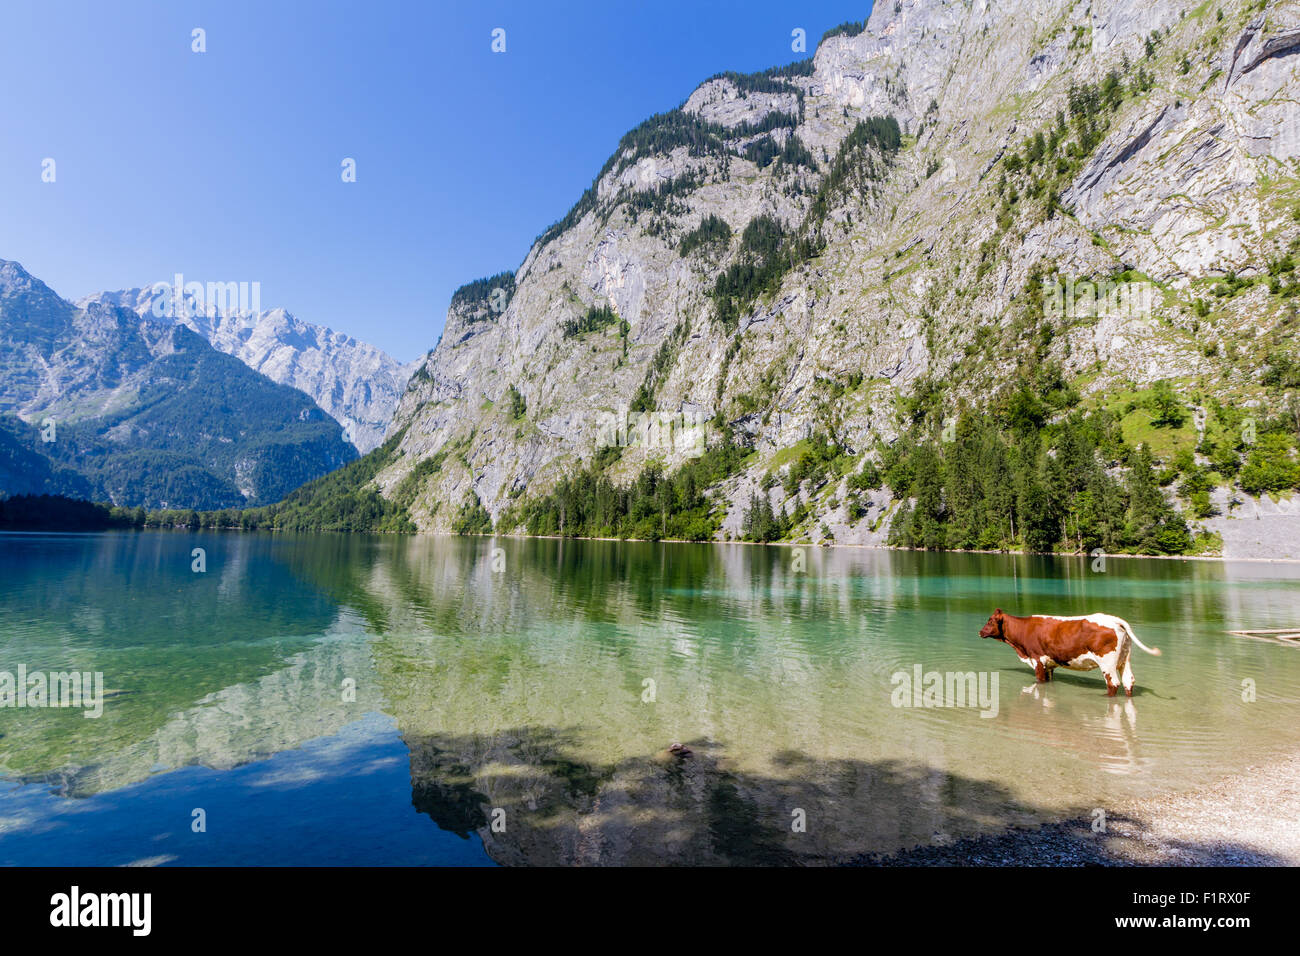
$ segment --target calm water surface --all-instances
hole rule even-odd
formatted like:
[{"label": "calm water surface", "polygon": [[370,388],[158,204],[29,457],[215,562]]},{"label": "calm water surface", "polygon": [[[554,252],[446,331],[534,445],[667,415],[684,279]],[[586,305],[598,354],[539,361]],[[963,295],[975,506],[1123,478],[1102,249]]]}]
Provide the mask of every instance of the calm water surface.
[{"label": "calm water surface", "polygon": [[[104,535],[0,535],[0,671],[102,671],[107,692],[100,719],[71,710],[0,708],[0,864],[248,864],[825,863],[984,833],[1192,786],[1300,747],[1300,649],[1235,638],[1227,630],[1300,625],[1300,566],[1111,559],[1102,574],[1077,559],[806,549],[804,573],[788,548],[471,538],[117,533]],[[1128,619],[1159,659],[1135,651],[1136,695],[1108,700],[1099,673],[1065,674],[1041,687],[1007,647],[976,636],[995,605],[1014,613],[1112,613]],[[892,676],[914,669],[997,674],[997,715],[985,718],[977,707],[894,707]],[[206,549],[207,572],[191,571],[192,548]],[[686,760],[665,753],[674,740],[693,749]]]}]

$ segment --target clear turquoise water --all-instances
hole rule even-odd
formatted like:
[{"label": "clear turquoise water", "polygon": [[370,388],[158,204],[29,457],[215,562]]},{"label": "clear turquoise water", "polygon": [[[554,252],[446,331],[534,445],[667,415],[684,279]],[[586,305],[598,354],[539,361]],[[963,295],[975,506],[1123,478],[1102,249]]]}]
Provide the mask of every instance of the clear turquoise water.
[{"label": "clear turquoise water", "polygon": [[[791,548],[468,538],[194,534],[0,535],[0,671],[101,670],[109,693],[99,720],[70,710],[0,710],[0,864],[628,863],[829,862],[1000,829],[1193,786],[1297,748],[1300,712],[1300,649],[1235,638],[1227,630],[1300,625],[1300,566],[1110,559],[1103,574],[1077,559],[807,549],[799,562]],[[1015,613],[1117,613],[1164,656],[1134,655],[1138,690],[1132,701],[1107,699],[1098,673],[1066,674],[1041,687],[1007,647],[976,636],[994,605]],[[969,707],[894,707],[892,676],[922,670],[997,675],[997,716]],[[207,572],[191,571],[191,548],[207,550]],[[665,752],[677,740],[693,749],[685,760]],[[206,813],[206,832],[192,831],[195,808]]]}]

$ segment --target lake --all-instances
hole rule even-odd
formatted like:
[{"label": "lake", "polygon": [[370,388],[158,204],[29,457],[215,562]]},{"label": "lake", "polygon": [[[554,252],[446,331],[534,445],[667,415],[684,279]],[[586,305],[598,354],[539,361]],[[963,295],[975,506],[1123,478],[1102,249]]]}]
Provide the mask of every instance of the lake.
[{"label": "lake", "polygon": [[[1296,748],[1300,713],[1300,649],[1228,635],[1227,631],[1300,625],[1300,565],[1113,559],[1094,571],[1091,559],[719,545],[518,539],[149,532],[90,535],[0,535],[0,673],[101,672],[102,716],[78,708],[0,707],[0,865],[232,864],[734,864],[833,863],[1107,808],[1148,795],[1190,788]],[[1134,650],[1135,696],[1107,699],[1101,674],[1062,672],[1042,686],[1007,646],[977,636],[994,606],[1015,614],[1118,614],[1160,658]],[[930,706],[900,698],[919,673],[970,673],[993,696]]]}]

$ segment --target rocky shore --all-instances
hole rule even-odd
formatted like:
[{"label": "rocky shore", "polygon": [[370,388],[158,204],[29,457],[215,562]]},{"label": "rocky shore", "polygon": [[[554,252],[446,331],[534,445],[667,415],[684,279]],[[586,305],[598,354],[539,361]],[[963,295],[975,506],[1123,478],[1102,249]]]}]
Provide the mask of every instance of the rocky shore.
[{"label": "rocky shore", "polygon": [[1300,866],[1300,754],[1291,754],[1265,766],[1252,767],[1198,789],[1120,807],[1107,818],[1105,832],[1093,832],[1090,816],[953,842],[943,846],[919,847],[890,855],[873,856],[859,861],[863,865],[896,866],[1116,866],[1143,865],[1172,866]]}]

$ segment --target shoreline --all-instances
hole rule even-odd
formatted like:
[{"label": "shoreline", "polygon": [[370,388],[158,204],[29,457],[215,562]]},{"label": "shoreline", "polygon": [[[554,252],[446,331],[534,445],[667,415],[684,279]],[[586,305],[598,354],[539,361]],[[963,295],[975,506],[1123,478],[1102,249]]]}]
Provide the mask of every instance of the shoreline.
[{"label": "shoreline", "polygon": [[546,540],[569,540],[615,542],[658,543],[713,545],[738,545],[752,547],[771,547],[869,550],[874,551],[907,553],[1042,557],[1088,559],[1099,557],[1121,559],[1148,560],[1268,563],[1300,564],[1300,558],[1229,557],[1221,555],[1155,555],[1122,553],[1030,552],[1021,550],[947,549],[936,550],[865,544],[794,542],[781,541],[763,542],[712,539],[704,541],[669,538],[652,539],[503,533],[460,535],[452,532],[432,531],[419,531],[413,536],[504,538]]},{"label": "shoreline", "polygon": [[397,537],[508,538],[523,540],[594,541],[660,544],[733,545],[752,547],[813,548],[909,553],[1092,559],[1098,557],[1108,559],[1157,560],[1186,562],[1197,561],[1227,563],[1300,564],[1300,558],[1284,557],[1232,557],[1221,555],[1167,555],[1122,553],[1030,552],[1021,550],[949,549],[936,550],[877,545],[828,542],[791,542],[783,541],[761,542],[713,539],[702,541],[670,538],[648,539],[633,538],[522,534],[517,532],[460,534],[445,531],[389,532],[367,531],[291,531],[276,529],[247,529],[239,528],[171,526],[167,527],[113,527],[98,529],[60,529],[0,528],[0,534],[21,535],[95,535],[109,532],[174,531],[198,532],[283,534],[378,535]]},{"label": "shoreline", "polygon": [[1128,801],[1107,812],[1106,832],[1092,832],[1092,816],[1082,816],[957,840],[948,845],[914,847],[888,854],[875,854],[853,861],[849,865],[882,866],[1300,866],[1300,752],[1294,752],[1262,766],[1251,766],[1190,790],[1172,792],[1144,801]]}]

